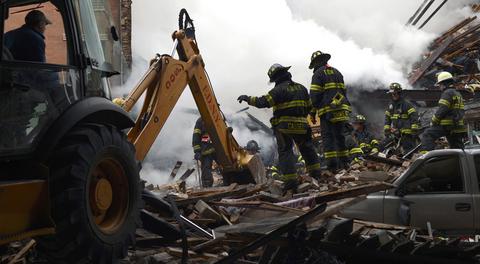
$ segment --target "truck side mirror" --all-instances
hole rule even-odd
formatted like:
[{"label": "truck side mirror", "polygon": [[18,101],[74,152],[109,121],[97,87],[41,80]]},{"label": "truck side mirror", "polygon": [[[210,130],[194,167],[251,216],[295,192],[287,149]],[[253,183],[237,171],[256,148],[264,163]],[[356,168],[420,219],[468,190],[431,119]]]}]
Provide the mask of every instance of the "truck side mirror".
[{"label": "truck side mirror", "polygon": [[119,40],[119,36],[118,34],[115,26],[111,26],[110,30],[112,38],[114,41],[118,41]]}]

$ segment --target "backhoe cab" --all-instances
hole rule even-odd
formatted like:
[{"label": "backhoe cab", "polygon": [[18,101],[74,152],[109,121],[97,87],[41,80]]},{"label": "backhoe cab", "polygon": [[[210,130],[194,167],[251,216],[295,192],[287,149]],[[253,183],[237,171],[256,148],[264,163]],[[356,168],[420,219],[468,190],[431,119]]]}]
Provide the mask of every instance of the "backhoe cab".
[{"label": "backhoe cab", "polygon": [[140,193],[139,163],[135,158],[135,149],[122,130],[133,126],[134,122],[125,111],[111,102],[108,77],[116,73],[106,58],[99,34],[99,27],[112,25],[97,25],[97,20],[91,0],[59,0],[43,1],[21,0],[1,0],[0,4],[1,26],[0,42],[2,50],[0,67],[0,245],[28,237],[35,237],[39,248],[51,263],[110,263],[114,260],[125,256],[128,248],[135,240],[135,230],[139,224]]},{"label": "backhoe cab", "polygon": [[[258,158],[247,154],[236,142],[225,122],[204,69],[204,64],[195,41],[193,24],[184,10],[181,14],[180,29],[173,34],[179,59],[168,56],[157,56],[143,78],[124,102],[123,109],[111,102],[108,78],[116,73],[107,59],[99,35],[99,28],[107,26],[98,22],[91,0],[0,0],[0,12],[2,16],[0,42],[2,53],[0,66],[0,246],[15,240],[34,237],[49,263],[111,263],[126,256],[128,247],[135,242],[135,230],[139,223],[139,213],[141,205],[140,162],[144,159],[185,87],[189,85],[219,157],[219,163],[224,173],[225,182],[264,182],[263,165]],[[147,95],[140,114],[135,123],[127,114],[144,91]],[[131,128],[127,135],[122,131]],[[108,39],[116,39],[113,33]]]}]

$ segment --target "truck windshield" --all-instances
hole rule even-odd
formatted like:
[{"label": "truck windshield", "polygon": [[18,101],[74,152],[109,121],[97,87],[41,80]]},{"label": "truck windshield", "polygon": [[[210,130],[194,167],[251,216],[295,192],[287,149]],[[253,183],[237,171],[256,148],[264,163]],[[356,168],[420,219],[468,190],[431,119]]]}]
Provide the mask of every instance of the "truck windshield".
[{"label": "truck windshield", "polygon": [[102,45],[99,37],[99,33],[95,16],[93,12],[93,6],[91,0],[76,1],[77,5],[78,3],[79,16],[82,28],[83,29],[89,29],[82,31],[83,37],[88,54],[91,59],[96,61],[92,63],[92,67],[101,69],[106,62]]}]

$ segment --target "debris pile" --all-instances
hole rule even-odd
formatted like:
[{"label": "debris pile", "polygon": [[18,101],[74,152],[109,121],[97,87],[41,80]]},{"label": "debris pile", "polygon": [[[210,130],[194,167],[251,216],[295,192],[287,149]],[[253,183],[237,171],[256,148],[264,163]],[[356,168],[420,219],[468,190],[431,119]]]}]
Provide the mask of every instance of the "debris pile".
[{"label": "debris pile", "polygon": [[461,84],[467,84],[479,81],[478,75],[479,71],[477,63],[479,58],[480,24],[476,16],[465,19],[451,28],[442,35],[432,42],[427,53],[423,55],[423,60],[417,64],[409,75],[409,83],[412,85],[430,88],[434,87],[435,81],[435,74],[440,71],[448,71],[455,75]]},{"label": "debris pile", "polygon": [[[341,185],[339,189],[322,191],[315,187],[299,187],[306,192],[283,196],[275,192],[276,183],[259,185],[239,185],[235,184],[225,187],[217,187],[206,189],[189,189],[181,195],[172,192],[163,198],[157,193],[145,191],[144,196],[147,210],[142,211],[144,229],[139,229],[136,248],[131,250],[128,259],[123,263],[345,263],[409,263],[432,263],[471,262],[480,251],[480,246],[476,243],[471,245],[458,239],[453,241],[422,235],[416,230],[401,226],[374,223],[341,218],[336,216],[341,210],[365,198],[366,194],[383,190],[392,187],[389,183],[367,180],[376,180],[378,175],[385,178],[385,174],[370,172],[373,174],[360,176],[361,180],[355,180],[356,186]],[[353,176],[335,175],[334,179],[341,179]],[[145,213],[154,220],[145,222]],[[167,236],[164,229],[172,230]]]}]

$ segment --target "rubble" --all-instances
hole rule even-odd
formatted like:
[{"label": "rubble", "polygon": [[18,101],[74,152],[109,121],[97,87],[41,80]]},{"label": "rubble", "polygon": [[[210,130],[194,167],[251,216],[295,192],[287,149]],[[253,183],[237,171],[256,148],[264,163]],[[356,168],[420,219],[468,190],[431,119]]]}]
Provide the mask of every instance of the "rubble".
[{"label": "rubble", "polygon": [[[153,200],[173,199],[183,217],[194,223],[212,237],[199,235],[191,226],[187,227],[183,240],[177,237],[175,241],[149,238],[149,247],[130,251],[128,263],[315,263],[321,258],[327,263],[365,263],[360,260],[372,263],[407,261],[411,263],[449,263],[473,260],[480,249],[479,245],[465,246],[463,242],[446,241],[438,238],[419,235],[419,231],[406,227],[339,218],[335,215],[346,207],[364,198],[366,194],[392,188],[391,184],[399,175],[411,165],[412,160],[402,160],[394,156],[380,160],[384,163],[369,160],[355,164],[348,170],[343,170],[336,174],[328,174],[329,179],[327,183],[320,183],[304,174],[300,177],[302,181],[298,186],[295,194],[282,195],[279,191],[283,182],[271,179],[267,184],[249,185],[234,185],[201,189],[188,188],[180,196],[177,187],[160,188],[149,194],[154,196]],[[181,225],[166,211],[170,211],[168,202],[151,208],[166,219],[165,221],[176,228],[175,237],[180,231]],[[432,253],[448,248],[448,252],[440,256]],[[153,201],[146,199],[147,207],[153,206]],[[144,246],[146,240],[144,233],[141,242]],[[187,247],[181,246],[184,239]]]},{"label": "rubble", "polygon": [[[480,251],[480,245],[463,241],[422,235],[420,231],[407,227],[340,218],[336,215],[344,208],[365,198],[367,194],[391,188],[391,183],[406,169],[411,165],[411,160],[403,161],[393,155],[384,163],[368,160],[353,164],[349,170],[343,170],[335,174],[330,173],[328,182],[321,183],[305,175],[300,176],[301,181],[294,194],[282,195],[280,186],[284,183],[270,178],[267,184],[221,186],[201,189],[187,186],[184,180],[161,186],[148,185],[150,190],[144,190],[142,196],[146,207],[141,212],[143,228],[137,230],[136,247],[130,249],[128,257],[121,263],[320,263],[364,263],[404,263],[465,263],[475,260]],[[10,249],[8,257],[1,259],[0,263],[12,263],[12,259],[32,258],[41,263],[41,257],[35,256],[34,239]]]}]

